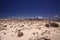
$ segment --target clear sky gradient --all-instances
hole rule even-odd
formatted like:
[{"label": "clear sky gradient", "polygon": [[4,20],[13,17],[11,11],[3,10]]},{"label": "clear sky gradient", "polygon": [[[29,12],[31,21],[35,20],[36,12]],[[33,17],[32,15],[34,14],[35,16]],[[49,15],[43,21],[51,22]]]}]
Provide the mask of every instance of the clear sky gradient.
[{"label": "clear sky gradient", "polygon": [[1,3],[0,8],[1,12],[0,10],[0,17],[6,17],[17,16],[15,17],[24,16],[38,16],[49,17],[53,17],[55,15],[59,15],[60,17],[60,0],[0,0]]}]

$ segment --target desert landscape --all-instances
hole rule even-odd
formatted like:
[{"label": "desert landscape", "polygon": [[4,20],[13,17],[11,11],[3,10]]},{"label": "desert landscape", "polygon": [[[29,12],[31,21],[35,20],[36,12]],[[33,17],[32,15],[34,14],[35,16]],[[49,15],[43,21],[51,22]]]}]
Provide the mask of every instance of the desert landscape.
[{"label": "desert landscape", "polygon": [[0,40],[60,40],[60,22],[52,20],[38,19],[0,19]]}]

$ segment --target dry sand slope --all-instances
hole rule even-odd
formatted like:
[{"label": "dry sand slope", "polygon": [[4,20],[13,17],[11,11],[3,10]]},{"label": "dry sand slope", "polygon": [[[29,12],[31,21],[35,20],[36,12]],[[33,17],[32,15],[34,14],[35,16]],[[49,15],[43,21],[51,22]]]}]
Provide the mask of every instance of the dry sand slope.
[{"label": "dry sand slope", "polygon": [[[60,22],[54,22],[56,21],[52,22],[54,21],[42,20],[17,20],[13,19],[15,20],[10,19],[12,20],[8,19],[0,19],[0,40],[60,40]],[[54,24],[55,23],[57,24]]]}]

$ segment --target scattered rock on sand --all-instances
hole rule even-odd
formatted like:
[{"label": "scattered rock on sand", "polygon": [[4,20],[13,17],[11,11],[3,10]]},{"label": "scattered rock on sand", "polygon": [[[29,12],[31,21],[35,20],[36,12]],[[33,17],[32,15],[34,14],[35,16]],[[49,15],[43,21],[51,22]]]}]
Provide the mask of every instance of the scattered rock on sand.
[{"label": "scattered rock on sand", "polygon": [[59,27],[59,24],[55,23],[50,23],[50,26],[55,27]]},{"label": "scattered rock on sand", "polygon": [[23,36],[23,32],[18,32],[18,37],[22,37]]}]

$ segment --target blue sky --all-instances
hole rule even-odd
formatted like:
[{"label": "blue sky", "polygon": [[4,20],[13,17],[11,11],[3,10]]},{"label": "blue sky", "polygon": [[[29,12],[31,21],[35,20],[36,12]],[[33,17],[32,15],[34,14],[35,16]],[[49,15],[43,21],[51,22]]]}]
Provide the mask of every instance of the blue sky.
[{"label": "blue sky", "polygon": [[1,0],[1,4],[0,9],[1,10],[0,13],[0,17],[9,17],[16,16],[14,17],[24,16],[22,17],[27,16],[38,16],[49,17],[53,17],[55,15],[59,15],[60,17],[60,0]]}]

